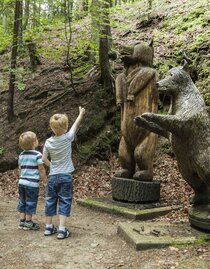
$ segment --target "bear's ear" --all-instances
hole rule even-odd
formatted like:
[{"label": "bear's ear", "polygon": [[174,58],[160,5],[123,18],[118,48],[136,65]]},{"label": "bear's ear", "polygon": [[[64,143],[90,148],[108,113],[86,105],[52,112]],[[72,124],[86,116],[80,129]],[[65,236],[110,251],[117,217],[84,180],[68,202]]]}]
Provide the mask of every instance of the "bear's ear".
[{"label": "bear's ear", "polygon": [[150,47],[153,47],[153,39],[152,39],[149,44]]},{"label": "bear's ear", "polygon": [[184,59],[182,62],[182,66],[183,64],[182,68],[185,72],[189,73],[189,69],[188,62]]},{"label": "bear's ear", "polygon": [[168,68],[169,66],[169,70],[173,68],[174,68],[174,66],[170,64],[169,64]]}]

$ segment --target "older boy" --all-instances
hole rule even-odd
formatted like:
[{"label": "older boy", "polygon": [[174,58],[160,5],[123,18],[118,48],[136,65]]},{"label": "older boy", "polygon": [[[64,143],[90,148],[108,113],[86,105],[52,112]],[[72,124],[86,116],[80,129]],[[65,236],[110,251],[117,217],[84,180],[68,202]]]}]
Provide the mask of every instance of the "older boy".
[{"label": "older boy", "polygon": [[32,222],[32,215],[36,213],[37,204],[38,200],[39,187],[39,183],[40,177],[46,184],[46,175],[42,160],[42,154],[38,151],[35,150],[38,145],[38,141],[35,132],[28,131],[21,134],[19,138],[19,142],[20,146],[23,150],[19,156],[18,162],[19,164],[20,173],[18,185],[19,185],[19,201],[17,209],[20,213],[20,218],[19,229],[30,230],[35,230],[39,229],[39,224]]},{"label": "older boy", "polygon": [[[47,139],[44,146],[43,155],[43,160],[46,165],[50,166],[50,170],[47,187],[46,194],[46,203],[45,208],[46,222],[46,226],[45,230],[44,235],[48,236],[53,234],[57,232],[57,228],[52,224],[52,219],[53,215],[56,215],[57,209],[57,202],[59,203],[59,207],[58,211],[59,217],[59,228],[57,238],[62,239],[66,238],[70,236],[70,232],[65,226],[66,218],[70,215],[73,192],[73,181],[71,173],[74,171],[74,167],[71,156],[72,154],[72,148],[71,144],[78,129],[85,113],[85,109],[80,107],[79,108],[79,115],[69,131],[67,133],[68,127],[68,117],[64,114],[57,114],[53,115],[50,119],[50,127],[54,134],[55,135]],[[48,156],[50,157],[51,161],[48,160]]]}]

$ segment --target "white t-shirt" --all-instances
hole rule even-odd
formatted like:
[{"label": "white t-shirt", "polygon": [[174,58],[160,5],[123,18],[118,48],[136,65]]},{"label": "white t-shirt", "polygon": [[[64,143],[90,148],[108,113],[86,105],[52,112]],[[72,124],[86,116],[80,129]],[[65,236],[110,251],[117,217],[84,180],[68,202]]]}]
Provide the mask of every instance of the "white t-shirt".
[{"label": "white t-shirt", "polygon": [[74,167],[71,156],[72,154],[72,148],[71,144],[74,139],[75,133],[70,129],[68,132],[60,136],[54,136],[47,139],[44,145],[43,153],[47,153],[50,157],[51,160],[50,171],[49,175],[53,175],[62,173],[66,174],[67,173],[71,173],[74,171]]}]

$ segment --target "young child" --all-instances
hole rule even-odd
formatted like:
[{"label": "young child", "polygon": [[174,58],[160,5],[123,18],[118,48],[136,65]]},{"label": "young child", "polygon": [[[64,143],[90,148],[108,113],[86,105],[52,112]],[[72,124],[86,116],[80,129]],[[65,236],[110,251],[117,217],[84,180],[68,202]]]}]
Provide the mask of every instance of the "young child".
[{"label": "young child", "polygon": [[34,149],[38,146],[38,142],[35,132],[28,131],[21,134],[19,138],[19,142],[20,146],[23,150],[19,156],[18,162],[20,171],[20,173],[18,185],[19,189],[19,201],[17,209],[20,213],[20,218],[19,229],[30,230],[35,230],[39,229],[39,224],[32,222],[32,215],[36,213],[37,204],[38,200],[39,187],[39,183],[40,177],[45,184],[47,180],[44,165],[43,167],[42,154]]},{"label": "young child", "polygon": [[[85,109],[80,107],[79,108],[79,114],[76,120],[69,131],[67,133],[68,127],[68,117],[64,114],[57,114],[53,115],[50,119],[50,127],[54,134],[54,135],[46,140],[43,151],[43,160],[46,165],[50,167],[47,186],[46,195],[45,216],[46,214],[46,226],[45,230],[44,235],[48,236],[58,232],[57,237],[58,239],[62,239],[66,238],[70,236],[70,232],[65,226],[66,218],[70,215],[73,192],[73,181],[71,173],[74,171],[74,168],[71,156],[72,154],[72,148],[71,144],[78,129],[85,113]],[[58,208],[59,220],[59,231],[52,223],[52,218],[57,212],[57,203],[59,204]],[[48,157],[50,157],[50,162]]]}]

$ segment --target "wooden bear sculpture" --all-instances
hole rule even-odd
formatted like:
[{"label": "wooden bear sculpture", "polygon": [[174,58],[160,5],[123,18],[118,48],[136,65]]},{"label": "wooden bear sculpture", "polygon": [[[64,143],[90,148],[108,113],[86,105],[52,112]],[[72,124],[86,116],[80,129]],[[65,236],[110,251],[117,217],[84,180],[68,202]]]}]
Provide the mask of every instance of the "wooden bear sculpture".
[{"label": "wooden bear sculpture", "polygon": [[[188,70],[186,61],[183,67],[172,68],[166,78],[158,82],[157,85],[160,92],[170,95],[172,99],[172,106],[171,115],[160,115],[153,113],[145,113],[135,118],[135,123],[139,126],[143,127],[160,135],[171,138],[172,148],[175,154],[178,163],[179,169],[183,177],[193,189],[195,193],[192,203],[195,205],[206,205],[209,209],[210,199],[210,119],[202,96],[191,79]],[[208,224],[209,230],[210,228],[210,224]]]},{"label": "wooden bear sculpture", "polygon": [[142,128],[137,126],[133,121],[134,117],[147,111],[153,112],[157,112],[158,98],[156,86],[156,71],[151,67],[153,62],[154,52],[152,44],[148,45],[143,43],[134,47],[134,51],[132,56],[126,56],[122,58],[125,66],[125,71],[117,76],[116,81],[116,102],[121,108],[121,131],[122,135],[119,147],[119,159],[122,169],[114,176],[124,178],[131,178],[142,181],[152,181],[153,177],[153,159],[156,147],[157,137],[155,134]]}]

